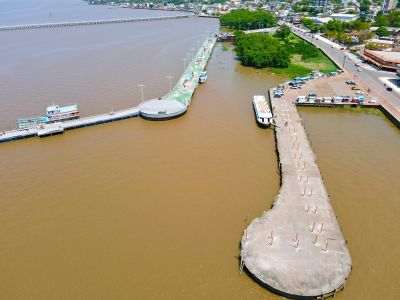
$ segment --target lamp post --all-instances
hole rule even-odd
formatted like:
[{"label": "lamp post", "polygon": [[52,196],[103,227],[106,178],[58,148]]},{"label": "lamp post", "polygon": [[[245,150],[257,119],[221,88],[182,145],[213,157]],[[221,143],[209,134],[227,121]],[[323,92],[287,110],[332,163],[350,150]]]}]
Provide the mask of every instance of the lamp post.
[{"label": "lamp post", "polygon": [[172,89],[172,86],[171,79],[174,77],[170,75],[169,75],[165,77],[169,79],[169,83],[170,93]]},{"label": "lamp post", "polygon": [[343,64],[342,69],[344,70],[346,59],[347,58],[345,54],[344,56],[343,60]]},{"label": "lamp post", "polygon": [[140,87],[141,93],[141,100],[143,103],[143,97],[144,99],[143,92],[143,87],[146,85],[142,84],[137,85]]},{"label": "lamp post", "polygon": [[186,62],[187,58],[182,58],[181,60],[183,61],[184,67],[184,72],[186,69]]}]

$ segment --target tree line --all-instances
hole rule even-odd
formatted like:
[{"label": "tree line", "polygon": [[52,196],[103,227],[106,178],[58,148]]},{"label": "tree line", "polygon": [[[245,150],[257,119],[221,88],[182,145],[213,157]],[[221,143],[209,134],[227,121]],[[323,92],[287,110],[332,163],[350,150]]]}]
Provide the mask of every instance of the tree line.
[{"label": "tree line", "polygon": [[291,35],[290,28],[286,25],[282,25],[274,35],[256,33],[246,34],[241,31],[235,31],[235,42],[236,46],[235,50],[243,65],[258,68],[272,67],[287,68],[291,61],[291,56],[295,54],[301,55],[303,62],[313,58],[319,57],[321,54],[316,47],[298,38],[290,39]]},{"label": "tree line", "polygon": [[262,10],[250,11],[246,9],[237,9],[239,10],[234,10],[220,17],[220,25],[228,27],[232,29],[241,30],[248,30],[262,28],[267,28],[276,26],[277,22],[277,18],[275,14],[268,11]]}]

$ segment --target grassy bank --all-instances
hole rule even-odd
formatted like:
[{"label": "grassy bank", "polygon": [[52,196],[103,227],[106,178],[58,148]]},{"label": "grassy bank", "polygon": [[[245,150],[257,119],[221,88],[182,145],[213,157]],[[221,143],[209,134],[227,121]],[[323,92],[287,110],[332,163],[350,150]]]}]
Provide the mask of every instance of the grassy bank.
[{"label": "grassy bank", "polygon": [[304,76],[309,74],[313,70],[318,70],[325,73],[328,73],[332,71],[336,71],[338,68],[321,50],[317,49],[315,56],[307,58],[303,58],[302,50],[296,47],[302,40],[296,36],[290,33],[290,36],[281,42],[285,47],[287,49],[291,49],[291,59],[289,64],[287,68],[273,68],[271,67],[265,68],[268,72],[285,75],[292,77],[297,76]]}]

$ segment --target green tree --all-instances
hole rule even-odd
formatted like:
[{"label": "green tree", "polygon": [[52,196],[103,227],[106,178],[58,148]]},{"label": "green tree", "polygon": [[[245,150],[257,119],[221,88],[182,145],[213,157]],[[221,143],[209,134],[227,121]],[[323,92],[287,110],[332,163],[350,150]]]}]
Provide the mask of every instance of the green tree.
[{"label": "green tree", "polygon": [[379,37],[384,36],[390,36],[391,32],[390,34],[389,30],[386,29],[386,27],[379,27],[375,32],[375,34],[379,36]]},{"label": "green tree", "polygon": [[255,33],[251,34],[236,33],[235,36],[236,51],[243,65],[259,68],[270,67],[287,67],[290,62],[290,56],[283,45],[275,38],[268,34],[259,34]]},{"label": "green tree", "polygon": [[384,12],[380,11],[379,11],[375,17],[375,25],[380,27],[383,26],[389,26],[389,20],[387,16],[382,13]]},{"label": "green tree", "polygon": [[263,10],[250,11],[246,9],[237,9],[239,10],[234,10],[220,17],[220,23],[222,26],[226,26],[233,29],[250,29],[265,28],[272,27],[276,25],[277,19],[275,15],[271,12]]},{"label": "green tree", "polygon": [[291,31],[290,27],[289,26],[285,24],[285,25],[280,26],[280,28],[276,31],[274,36],[278,38],[283,40],[284,39],[290,35]]}]

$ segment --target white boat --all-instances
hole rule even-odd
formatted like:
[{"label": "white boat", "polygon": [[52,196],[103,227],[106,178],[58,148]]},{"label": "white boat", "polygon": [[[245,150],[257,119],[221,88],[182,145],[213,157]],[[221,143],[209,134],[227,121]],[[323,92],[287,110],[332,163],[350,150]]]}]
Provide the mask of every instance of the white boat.
[{"label": "white boat", "polygon": [[261,95],[257,95],[253,97],[253,107],[255,112],[256,118],[258,124],[263,127],[267,127],[272,123],[273,119],[272,113],[270,109],[269,105],[265,97]]},{"label": "white boat", "polygon": [[40,137],[50,136],[58,134],[62,134],[64,131],[64,129],[61,122],[56,122],[56,123],[44,124],[40,126],[38,132],[37,130],[37,135]]},{"label": "white boat", "polygon": [[208,72],[204,71],[200,73],[199,79],[199,83],[205,83],[207,79],[207,73]]}]

